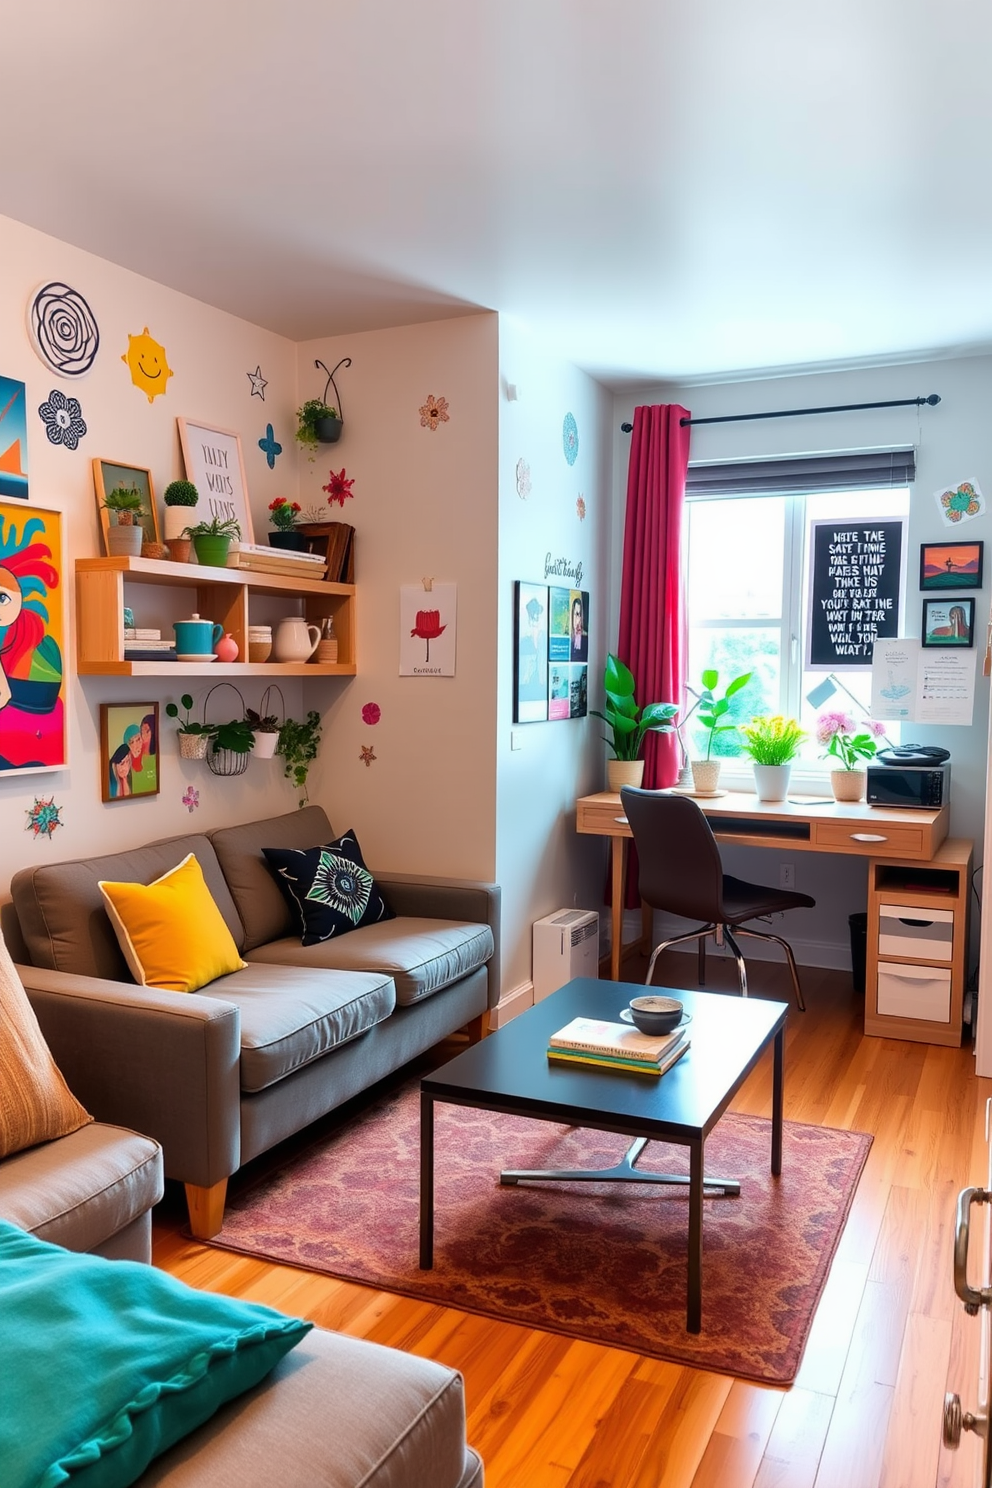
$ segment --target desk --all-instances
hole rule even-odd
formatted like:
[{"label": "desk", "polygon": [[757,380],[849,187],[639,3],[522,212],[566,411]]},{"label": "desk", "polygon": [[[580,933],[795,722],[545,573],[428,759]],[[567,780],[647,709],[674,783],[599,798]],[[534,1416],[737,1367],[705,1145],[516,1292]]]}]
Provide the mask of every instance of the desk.
[{"label": "desk", "polygon": [[[762,802],[748,792],[729,792],[722,797],[698,801],[719,841],[751,846],[852,855],[869,859],[869,946],[866,985],[866,1032],[880,1033],[891,1028],[892,1035],[927,1042],[960,1044],[960,1013],[963,993],[971,843],[946,841],[949,827],[949,806],[935,810],[882,808],[860,803],[822,803],[822,798],[797,796],[785,802]],[[884,890],[891,901],[893,886],[874,866],[887,864],[891,868],[916,866],[948,874],[946,897],[932,902],[946,903],[955,917],[949,1020],[941,1019],[940,1026],[927,1020],[901,1018],[879,1026],[876,1006],[879,897]],[[580,833],[605,836],[611,839],[612,890],[611,978],[619,980],[626,867],[626,843],[632,836],[616,793],[600,792],[577,801],[576,826]],[[915,885],[909,895],[920,897]]]}]

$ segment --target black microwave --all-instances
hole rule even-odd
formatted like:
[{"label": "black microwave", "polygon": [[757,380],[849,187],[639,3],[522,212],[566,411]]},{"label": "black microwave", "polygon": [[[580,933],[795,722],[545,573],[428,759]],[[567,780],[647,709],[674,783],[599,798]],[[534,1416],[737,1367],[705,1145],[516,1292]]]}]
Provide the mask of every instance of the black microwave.
[{"label": "black microwave", "polygon": [[871,764],[867,768],[867,802],[871,805],[895,807],[938,809],[949,802],[950,763],[943,764],[925,768]]}]

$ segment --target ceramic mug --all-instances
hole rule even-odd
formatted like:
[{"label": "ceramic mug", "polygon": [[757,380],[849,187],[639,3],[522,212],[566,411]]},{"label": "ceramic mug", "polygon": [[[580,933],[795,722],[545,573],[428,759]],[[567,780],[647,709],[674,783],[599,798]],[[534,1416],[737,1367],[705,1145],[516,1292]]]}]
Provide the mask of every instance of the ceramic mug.
[{"label": "ceramic mug", "polygon": [[184,660],[207,659],[213,655],[216,644],[224,634],[222,626],[200,618],[195,612],[189,619],[174,623],[177,659]]}]

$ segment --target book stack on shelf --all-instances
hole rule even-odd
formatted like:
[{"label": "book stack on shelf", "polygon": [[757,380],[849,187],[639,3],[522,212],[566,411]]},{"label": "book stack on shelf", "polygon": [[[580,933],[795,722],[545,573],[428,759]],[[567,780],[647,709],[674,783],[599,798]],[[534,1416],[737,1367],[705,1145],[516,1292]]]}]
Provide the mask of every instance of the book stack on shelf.
[{"label": "book stack on shelf", "polygon": [[659,1077],[686,1052],[691,1043],[684,1025],[665,1035],[648,1036],[622,1023],[577,1017],[550,1038],[547,1053],[549,1061],[566,1065],[606,1068]]},{"label": "book stack on shelf", "polygon": [[230,546],[227,561],[227,567],[308,579],[320,579],[324,577],[327,566],[325,559],[319,554],[264,546],[235,541]]},{"label": "book stack on shelf", "polygon": [[148,628],[124,627],[124,660],[136,660],[172,661],[176,660],[175,641],[163,640],[160,629]]}]

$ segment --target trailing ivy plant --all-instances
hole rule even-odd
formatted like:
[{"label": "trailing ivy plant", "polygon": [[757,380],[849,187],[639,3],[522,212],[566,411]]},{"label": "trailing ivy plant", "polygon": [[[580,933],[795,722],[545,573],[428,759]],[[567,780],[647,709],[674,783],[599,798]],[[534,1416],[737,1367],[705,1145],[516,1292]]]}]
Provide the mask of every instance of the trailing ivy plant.
[{"label": "trailing ivy plant", "polygon": [[310,764],[317,758],[322,726],[320,714],[310,709],[304,722],[289,718],[281,725],[276,753],[284,759],[284,773],[293,783],[301,794],[297,804],[301,808],[308,804],[307,779]]}]

